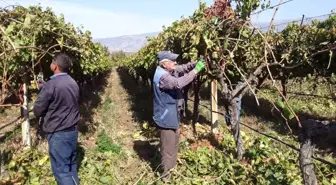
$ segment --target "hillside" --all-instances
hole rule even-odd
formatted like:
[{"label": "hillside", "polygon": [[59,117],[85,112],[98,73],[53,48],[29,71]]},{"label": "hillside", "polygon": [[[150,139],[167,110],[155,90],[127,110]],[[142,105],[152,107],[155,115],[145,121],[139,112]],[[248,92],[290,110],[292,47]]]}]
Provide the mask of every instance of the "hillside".
[{"label": "hillside", "polygon": [[128,53],[137,52],[147,41],[147,37],[157,36],[156,35],[160,32],[151,32],[153,33],[148,33],[133,35],[128,35],[116,37],[108,38],[104,38],[94,39],[95,42],[98,42],[108,47],[109,47],[110,51],[119,51],[121,50]]}]

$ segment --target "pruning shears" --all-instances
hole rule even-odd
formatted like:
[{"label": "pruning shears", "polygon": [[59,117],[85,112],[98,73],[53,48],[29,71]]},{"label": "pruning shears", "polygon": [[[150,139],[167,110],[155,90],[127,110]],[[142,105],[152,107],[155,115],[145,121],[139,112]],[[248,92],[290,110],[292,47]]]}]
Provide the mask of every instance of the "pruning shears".
[{"label": "pruning shears", "polygon": [[[42,88],[44,83],[45,83],[44,78],[43,72],[41,71],[36,77],[37,88],[40,92]],[[43,117],[40,117],[38,121],[37,133],[36,133],[37,135],[37,137],[40,141],[43,137],[42,127],[43,121]]]}]

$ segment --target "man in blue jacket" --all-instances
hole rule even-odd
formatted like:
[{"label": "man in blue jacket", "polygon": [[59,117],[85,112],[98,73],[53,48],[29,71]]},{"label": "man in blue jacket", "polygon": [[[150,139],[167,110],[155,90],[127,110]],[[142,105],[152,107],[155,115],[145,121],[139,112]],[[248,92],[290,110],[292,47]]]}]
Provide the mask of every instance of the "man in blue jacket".
[{"label": "man in blue jacket", "polygon": [[159,130],[161,143],[160,151],[161,155],[161,163],[163,167],[163,171],[162,180],[165,181],[169,179],[170,175],[169,171],[176,166],[177,159],[179,138],[180,110],[183,106],[183,97],[181,91],[181,89],[193,81],[199,72],[204,69],[205,65],[202,61],[197,62],[192,62],[182,65],[176,65],[176,59],[178,58],[178,54],[172,53],[168,51],[163,51],[158,53],[157,57],[159,65],[155,72],[153,80],[154,97],[153,106],[153,118]]},{"label": "man in blue jacket", "polygon": [[54,74],[50,78],[48,82],[44,83],[39,94],[38,98],[35,103],[33,111],[36,117],[44,117],[42,128],[44,132],[48,134],[49,154],[53,173],[57,181],[58,185],[79,185],[79,180],[77,172],[76,157],[76,151],[78,135],[77,124],[80,118],[79,107],[79,88],[74,79],[67,74],[72,64],[70,57],[63,53],[56,53],[50,67]]}]

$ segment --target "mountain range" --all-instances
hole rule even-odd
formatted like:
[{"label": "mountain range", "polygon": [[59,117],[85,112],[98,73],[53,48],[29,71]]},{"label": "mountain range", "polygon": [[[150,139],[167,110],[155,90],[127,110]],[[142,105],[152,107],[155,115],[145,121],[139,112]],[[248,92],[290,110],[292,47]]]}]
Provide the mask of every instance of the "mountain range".
[{"label": "mountain range", "polygon": [[147,38],[156,36],[160,32],[150,32],[152,33],[148,33],[133,35],[128,35],[116,37],[108,38],[104,38],[94,39],[94,42],[98,42],[105,46],[107,46],[111,52],[118,51],[123,51],[127,53],[131,53],[136,52],[143,46],[147,43]]}]

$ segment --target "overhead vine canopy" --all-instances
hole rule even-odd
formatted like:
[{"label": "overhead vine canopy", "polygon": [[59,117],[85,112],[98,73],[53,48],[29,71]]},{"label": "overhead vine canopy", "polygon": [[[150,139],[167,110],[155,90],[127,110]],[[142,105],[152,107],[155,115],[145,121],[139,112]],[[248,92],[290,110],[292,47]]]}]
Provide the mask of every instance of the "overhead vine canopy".
[{"label": "overhead vine canopy", "polygon": [[234,87],[229,84],[237,84],[238,81],[245,82],[244,88],[250,83],[262,83],[265,77],[274,78],[282,77],[284,73],[291,71],[292,76],[303,76],[310,72],[312,76],[316,74],[330,77],[334,76],[335,65],[333,54],[335,47],[335,16],[332,16],[327,20],[320,22],[315,22],[311,25],[302,26],[297,23],[289,24],[286,29],[281,32],[274,32],[271,26],[266,33],[253,26],[249,19],[250,14],[260,6],[264,8],[270,6],[269,1],[249,0],[238,0],[234,1],[236,5],[234,10],[228,0],[216,0],[212,6],[208,7],[202,2],[199,8],[192,16],[176,21],[170,26],[166,28],[156,37],[150,38],[148,44],[142,48],[139,52],[131,56],[124,62],[130,69],[143,68],[148,69],[148,73],[153,73],[155,65],[155,56],[158,51],[165,49],[181,54],[181,59],[183,63],[191,60],[196,60],[203,55],[207,61],[208,66],[207,71],[208,77],[220,79],[223,87],[228,84],[232,91]]},{"label": "overhead vine canopy", "polygon": [[1,93],[0,103],[3,103],[5,99],[17,91],[19,83],[22,83],[22,77],[27,73],[32,81],[34,76],[32,75],[42,71],[47,76],[51,75],[49,67],[54,52],[67,52],[74,60],[72,70],[73,76],[78,82],[82,82],[86,78],[94,76],[107,69],[110,64],[108,56],[108,50],[97,43],[93,43],[90,32],[83,32],[80,28],[76,28],[71,24],[65,22],[63,16],[57,17],[49,7],[44,11],[41,7],[33,6],[26,8],[19,6],[3,8],[0,13],[0,26],[1,30],[0,35],[1,39],[0,44],[0,77]]}]

